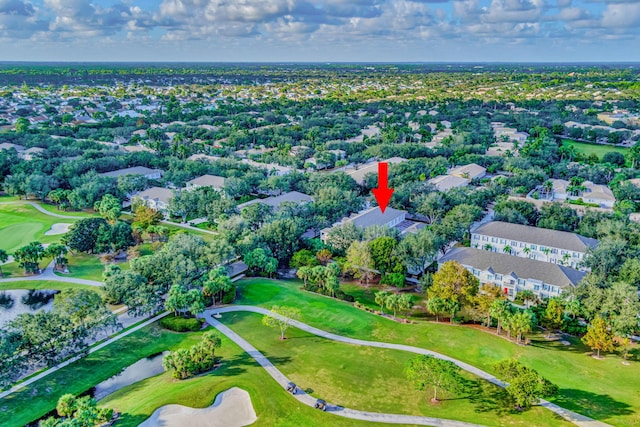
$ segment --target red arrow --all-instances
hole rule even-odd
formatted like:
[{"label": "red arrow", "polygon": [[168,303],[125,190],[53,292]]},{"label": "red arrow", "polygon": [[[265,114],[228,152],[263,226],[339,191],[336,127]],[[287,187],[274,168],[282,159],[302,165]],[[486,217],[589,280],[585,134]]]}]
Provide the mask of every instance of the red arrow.
[{"label": "red arrow", "polygon": [[382,212],[384,212],[389,202],[394,190],[393,188],[388,188],[388,164],[385,162],[379,162],[378,165],[378,188],[372,189],[372,192],[374,195]]}]

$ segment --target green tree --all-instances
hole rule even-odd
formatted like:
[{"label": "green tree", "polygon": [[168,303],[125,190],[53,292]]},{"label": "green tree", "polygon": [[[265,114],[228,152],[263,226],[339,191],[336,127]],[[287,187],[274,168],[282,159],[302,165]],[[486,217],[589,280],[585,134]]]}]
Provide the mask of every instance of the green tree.
[{"label": "green tree", "polygon": [[313,252],[307,249],[302,249],[294,253],[289,264],[291,268],[298,268],[304,266],[312,267],[320,264],[320,261],[316,257]]},{"label": "green tree", "polygon": [[36,274],[40,272],[39,263],[44,256],[45,252],[43,245],[39,242],[32,242],[16,250],[13,255],[16,262],[24,269],[25,273],[29,273]]},{"label": "green tree", "polygon": [[72,225],[70,227],[68,232],[63,237],[62,241],[72,250],[80,252],[93,253],[102,229],[106,225],[108,225],[103,218],[85,218],[77,221]]},{"label": "green tree", "polygon": [[375,297],[374,299],[375,303],[379,305],[382,312],[384,313],[385,302],[387,298],[390,294],[385,291],[375,292]]},{"label": "green tree", "polygon": [[99,201],[94,204],[94,210],[98,211],[101,215],[104,218],[112,224],[120,217],[122,209],[122,204],[120,200],[114,196],[110,194],[105,194]]},{"label": "green tree", "polygon": [[523,311],[519,311],[513,314],[510,318],[510,331],[516,335],[516,342],[519,343],[522,341],[524,334],[530,332],[533,328],[535,324],[535,317],[530,310],[525,310]]},{"label": "green tree", "polygon": [[562,302],[557,298],[550,298],[547,303],[547,305],[543,316],[542,317],[542,326],[547,329],[547,337],[550,337],[552,333],[562,327],[564,320],[564,308]]},{"label": "green tree", "polygon": [[0,249],[0,277],[3,277],[2,267],[1,269],[2,264],[8,261],[9,257],[8,253],[3,249]]},{"label": "green tree", "polygon": [[293,320],[298,320],[301,314],[300,309],[292,307],[281,306],[273,305],[270,311],[275,314],[275,316],[265,315],[262,320],[262,323],[266,326],[273,328],[279,328],[280,332],[280,339],[284,340],[286,331],[291,324]]},{"label": "green tree", "polygon": [[438,297],[430,297],[427,302],[427,310],[435,316],[437,323],[439,320],[439,314],[446,313],[448,310],[448,306],[446,301]]},{"label": "green tree", "polygon": [[472,303],[474,296],[478,293],[479,281],[468,270],[459,263],[455,261],[448,261],[443,264],[438,271],[433,276],[433,283],[428,291],[428,297],[433,298],[437,297],[445,301],[452,311],[452,322],[457,310]]},{"label": "green tree", "polygon": [[423,391],[432,388],[433,392],[432,402],[438,402],[438,394],[445,392],[455,392],[460,390],[464,381],[460,374],[460,369],[457,365],[450,361],[438,359],[429,355],[422,355],[410,360],[405,370],[408,379],[413,382],[416,389]]},{"label": "green tree", "polygon": [[369,246],[366,242],[354,241],[349,247],[346,256],[346,267],[353,273],[355,277],[359,278],[362,283],[363,279],[368,287],[369,281],[375,274],[374,263]]},{"label": "green tree", "polygon": [[204,283],[203,292],[205,296],[213,296],[213,305],[216,305],[216,296],[220,296],[220,300],[222,300],[222,296],[233,289],[233,283],[228,275],[225,267],[218,267],[209,271],[208,278]]},{"label": "green tree", "polygon": [[503,299],[496,299],[492,304],[489,312],[491,316],[497,320],[497,333],[499,336],[502,327],[506,318],[510,316],[511,312],[511,305],[507,300]]},{"label": "green tree", "polygon": [[498,376],[510,384],[505,388],[507,392],[519,408],[527,408],[538,402],[540,398],[545,398],[552,397],[558,394],[558,387],[541,376],[534,370],[523,365],[518,361],[514,359],[506,359],[497,363],[494,368]]},{"label": "green tree", "polygon": [[587,332],[582,339],[582,342],[596,352],[596,356],[600,359],[600,351],[611,351],[613,348],[613,334],[610,327],[602,317],[598,316],[592,320],[591,324],[588,325]]},{"label": "green tree", "polygon": [[99,293],[93,290],[75,289],[65,289],[55,296],[53,306],[55,311],[70,319],[76,327],[82,328],[84,330],[91,330],[95,332],[108,329],[116,329],[118,324],[117,317],[106,306]]},{"label": "green tree", "polygon": [[195,191],[188,191],[185,190],[181,191],[174,191],[173,196],[169,201],[168,210],[171,216],[181,217],[183,223],[186,222],[190,214],[198,210],[199,193]]},{"label": "green tree", "polygon": [[45,249],[44,256],[53,258],[54,262],[54,267],[58,269],[63,269],[68,263],[68,259],[65,257],[68,252],[66,245],[58,243],[52,243]]}]

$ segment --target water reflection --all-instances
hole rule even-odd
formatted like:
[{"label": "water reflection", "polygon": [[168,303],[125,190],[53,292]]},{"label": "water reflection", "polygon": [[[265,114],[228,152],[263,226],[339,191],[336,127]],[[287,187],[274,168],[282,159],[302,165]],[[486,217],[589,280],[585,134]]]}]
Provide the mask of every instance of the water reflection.
[{"label": "water reflection", "polygon": [[124,387],[147,378],[160,374],[165,371],[162,365],[163,356],[170,352],[166,351],[138,361],[127,367],[120,373],[102,382],[93,388],[93,396],[97,401],[116,391]]},{"label": "water reflection", "polygon": [[0,292],[0,326],[5,324],[14,319],[19,315],[25,313],[34,313],[41,310],[50,311],[52,308],[54,296],[60,291],[48,290],[7,290]]}]

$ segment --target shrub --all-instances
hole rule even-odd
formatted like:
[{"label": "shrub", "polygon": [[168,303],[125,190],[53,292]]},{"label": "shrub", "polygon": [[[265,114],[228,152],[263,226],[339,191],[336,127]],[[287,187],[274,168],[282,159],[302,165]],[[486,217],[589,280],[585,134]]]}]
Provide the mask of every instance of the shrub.
[{"label": "shrub", "polygon": [[405,278],[404,274],[400,273],[390,273],[382,276],[380,282],[381,284],[390,285],[399,288],[405,287]]},{"label": "shrub", "polygon": [[176,317],[171,315],[161,319],[160,324],[163,328],[177,332],[197,331],[201,329],[203,323],[203,319],[192,318],[188,318]]},{"label": "shrub", "polygon": [[226,292],[225,292],[222,298],[222,304],[230,304],[234,302],[236,297],[236,286],[234,285],[230,291]]}]

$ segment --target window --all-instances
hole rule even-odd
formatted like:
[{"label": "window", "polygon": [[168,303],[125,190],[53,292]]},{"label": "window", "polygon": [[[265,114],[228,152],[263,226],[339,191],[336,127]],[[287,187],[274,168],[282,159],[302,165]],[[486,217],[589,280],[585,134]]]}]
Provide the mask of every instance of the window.
[{"label": "window", "polygon": [[540,285],[536,285],[538,284],[534,285],[534,291],[539,291],[540,289]]},{"label": "window", "polygon": [[494,276],[490,274],[487,275],[487,280],[493,280],[494,278]]},{"label": "window", "polygon": [[525,284],[525,280],[523,279],[518,279],[518,285],[523,285]]},{"label": "window", "polygon": [[558,253],[558,249],[554,249],[556,248],[552,249],[551,248],[551,252],[552,254],[556,254]]},{"label": "window", "polygon": [[574,258],[578,258],[578,253],[574,252],[573,251],[572,257]]},{"label": "window", "polygon": [[474,268],[472,271],[472,274],[477,277],[479,277],[480,273],[480,271],[479,270]]},{"label": "window", "polygon": [[473,240],[479,240],[479,236],[475,234],[473,236]]},{"label": "window", "polygon": [[488,241],[488,237],[486,236],[482,236],[482,241]]},{"label": "window", "polygon": [[503,245],[506,244],[506,240],[504,239],[500,239],[499,243]]},{"label": "window", "polygon": [[496,280],[502,280],[502,275],[500,274],[496,274],[495,277]]},{"label": "window", "polygon": [[532,250],[537,250],[537,246],[535,245],[531,245],[530,248]]},{"label": "window", "polygon": [[517,242],[515,241],[511,241],[511,245],[512,247],[516,247],[517,246]]}]

